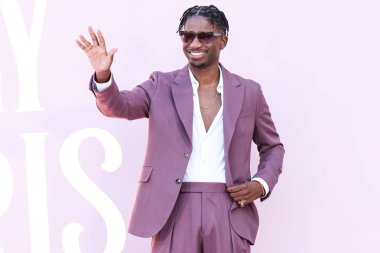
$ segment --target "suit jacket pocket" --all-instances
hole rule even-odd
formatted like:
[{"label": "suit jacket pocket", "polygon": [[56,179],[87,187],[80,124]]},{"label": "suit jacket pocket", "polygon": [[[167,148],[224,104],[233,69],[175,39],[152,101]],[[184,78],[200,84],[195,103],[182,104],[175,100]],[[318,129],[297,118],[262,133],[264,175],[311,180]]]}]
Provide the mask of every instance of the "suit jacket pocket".
[{"label": "suit jacket pocket", "polygon": [[139,178],[138,183],[143,183],[148,182],[150,177],[153,170],[153,167],[147,166],[143,166],[142,169],[140,176],[140,180]]}]

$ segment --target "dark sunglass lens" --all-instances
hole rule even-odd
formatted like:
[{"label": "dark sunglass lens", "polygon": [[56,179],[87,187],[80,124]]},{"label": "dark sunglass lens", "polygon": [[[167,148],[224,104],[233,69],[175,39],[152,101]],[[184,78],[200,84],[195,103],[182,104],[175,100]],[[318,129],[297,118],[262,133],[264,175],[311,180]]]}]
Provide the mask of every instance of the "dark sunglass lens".
[{"label": "dark sunglass lens", "polygon": [[213,37],[213,33],[211,32],[199,32],[198,34],[198,38],[200,42],[201,43],[206,44],[210,42],[211,41]]},{"label": "dark sunglass lens", "polygon": [[181,38],[184,43],[188,43],[192,41],[193,41],[193,40],[195,37],[195,33],[182,31],[181,33],[180,31]]}]

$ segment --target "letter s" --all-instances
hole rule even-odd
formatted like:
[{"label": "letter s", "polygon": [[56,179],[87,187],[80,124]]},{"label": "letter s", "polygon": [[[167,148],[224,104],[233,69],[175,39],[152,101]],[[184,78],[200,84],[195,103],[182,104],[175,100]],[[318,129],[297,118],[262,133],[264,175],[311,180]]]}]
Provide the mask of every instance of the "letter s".
[{"label": "letter s", "polygon": [[[124,247],[126,236],[125,224],[122,216],[118,209],[110,198],[89,179],[82,169],[79,162],[78,156],[80,145],[85,139],[93,137],[99,140],[104,147],[105,157],[104,162],[101,166],[104,171],[111,172],[115,171],[120,167],[122,160],[122,153],[120,145],[114,136],[105,130],[96,128],[86,128],[71,134],[64,142],[61,148],[60,155],[60,163],[64,175],[72,186],[97,209],[105,223],[107,232],[107,241],[104,253],[109,253],[122,252]],[[80,253],[79,238],[80,234],[83,230],[83,226],[78,223],[70,223],[63,229],[62,238],[63,248],[66,253]]]}]

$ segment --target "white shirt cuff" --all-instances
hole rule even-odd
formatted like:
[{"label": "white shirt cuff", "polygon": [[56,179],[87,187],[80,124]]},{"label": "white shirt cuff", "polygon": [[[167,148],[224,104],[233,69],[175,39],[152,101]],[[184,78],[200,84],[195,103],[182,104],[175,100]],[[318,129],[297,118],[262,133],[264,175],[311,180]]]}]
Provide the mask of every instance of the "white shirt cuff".
[{"label": "white shirt cuff", "polygon": [[98,92],[100,92],[108,88],[111,84],[113,80],[113,78],[112,73],[110,79],[110,80],[104,83],[99,83],[95,81],[95,74],[93,78],[93,83],[94,87],[93,88]]},{"label": "white shirt cuff", "polygon": [[269,187],[267,183],[263,179],[258,177],[251,178],[253,179],[251,180],[256,181],[258,182],[263,186],[265,191],[265,195],[263,197],[267,196],[267,195],[269,192]]}]

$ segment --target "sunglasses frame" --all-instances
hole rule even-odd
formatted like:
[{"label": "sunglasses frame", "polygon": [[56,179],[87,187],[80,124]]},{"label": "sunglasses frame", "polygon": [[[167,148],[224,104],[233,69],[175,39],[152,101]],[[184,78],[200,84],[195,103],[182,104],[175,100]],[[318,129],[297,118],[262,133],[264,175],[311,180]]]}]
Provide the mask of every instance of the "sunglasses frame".
[{"label": "sunglasses frame", "polygon": [[[200,43],[203,44],[207,44],[211,42],[214,37],[217,37],[224,36],[224,33],[214,32],[202,32],[184,31],[182,30],[178,32],[181,38],[182,42],[188,44],[188,43],[192,43],[195,38],[197,38]],[[184,34],[191,35],[191,39],[190,37],[187,42],[185,39],[183,37]],[[200,39],[199,35],[205,35],[205,34],[209,36],[209,37],[201,39]]]}]

